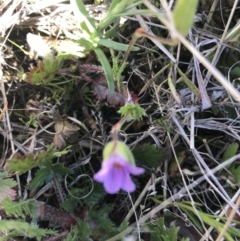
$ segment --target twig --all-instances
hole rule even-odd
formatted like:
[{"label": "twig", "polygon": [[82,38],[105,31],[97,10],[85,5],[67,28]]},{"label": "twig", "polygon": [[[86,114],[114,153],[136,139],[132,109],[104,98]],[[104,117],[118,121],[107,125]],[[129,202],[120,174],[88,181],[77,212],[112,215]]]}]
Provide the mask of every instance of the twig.
[{"label": "twig", "polygon": [[[223,45],[224,40],[225,42],[225,38],[227,35],[228,30],[233,18],[235,10],[236,10],[237,5],[239,1],[237,0],[235,0],[234,4],[231,11],[230,15],[228,19],[227,25],[225,26],[224,31],[219,43],[218,42],[218,47],[213,58],[212,63],[211,61],[212,66],[215,66],[220,56],[220,55],[224,48]],[[206,75],[205,80],[208,80],[213,73],[208,68],[208,73]]]},{"label": "twig", "polygon": [[226,223],[225,224],[218,237],[216,240],[216,241],[220,241],[221,239],[224,235],[226,231],[234,217],[240,204],[240,197],[238,197],[238,199],[229,216]]},{"label": "twig", "polygon": [[[179,192],[175,194],[170,197],[165,201],[159,205],[157,206],[148,213],[139,219],[139,223],[142,224],[143,224],[157,213],[166,207],[172,202],[180,199],[185,192],[186,194],[186,187],[183,187]],[[187,186],[187,190],[191,190],[197,186],[202,182],[206,180],[206,176],[209,177],[210,175],[215,173],[223,169],[235,161],[240,158],[240,154],[237,155],[231,158],[220,164],[214,168],[210,170],[210,174],[209,172],[199,178],[192,183]],[[135,225],[136,224],[133,224],[125,230],[111,238],[105,241],[115,241],[121,239],[124,235],[132,230]],[[229,206],[233,206],[235,205],[231,205]]]}]

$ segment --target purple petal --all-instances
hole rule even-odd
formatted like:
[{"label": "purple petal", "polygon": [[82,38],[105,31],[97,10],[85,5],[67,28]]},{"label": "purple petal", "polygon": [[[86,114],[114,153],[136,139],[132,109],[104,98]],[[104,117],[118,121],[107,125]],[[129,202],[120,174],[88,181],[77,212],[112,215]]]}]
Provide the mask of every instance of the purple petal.
[{"label": "purple petal", "polygon": [[122,181],[123,181],[123,172],[122,168],[114,168],[114,167],[107,173],[109,174],[105,176],[104,185],[105,190],[109,193],[112,194],[116,193],[120,190]]},{"label": "purple petal", "polygon": [[104,182],[104,181],[108,175],[108,174],[112,169],[114,164],[115,163],[106,161],[102,163],[102,167],[101,168],[94,176],[94,180],[98,181],[99,182]]},{"label": "purple petal", "polygon": [[133,175],[139,175],[143,174],[145,170],[144,169],[144,168],[137,167],[135,166],[129,165],[128,167],[128,171]]},{"label": "purple petal", "polygon": [[94,179],[99,182],[103,183],[105,189],[108,193],[112,194],[116,193],[121,189],[128,192],[133,192],[135,189],[135,185],[131,179],[130,174],[137,175],[141,175],[144,171],[144,169],[132,165],[120,155],[118,154],[113,154],[107,159],[109,160],[105,160],[102,164],[101,170],[94,175]]},{"label": "purple petal", "polygon": [[131,179],[130,176],[130,175],[125,169],[124,174],[122,185],[122,189],[127,192],[131,192],[135,191],[135,185]]},{"label": "purple petal", "polygon": [[137,167],[133,165],[127,161],[120,157],[121,158],[115,159],[115,163],[117,163],[122,166],[125,167],[123,168],[127,170],[133,175],[139,175],[143,173],[144,173],[145,169],[144,171],[144,168]]},{"label": "purple petal", "polygon": [[106,170],[102,169],[100,169],[94,176],[94,180],[99,182],[103,182],[105,179],[106,173],[107,175]]}]

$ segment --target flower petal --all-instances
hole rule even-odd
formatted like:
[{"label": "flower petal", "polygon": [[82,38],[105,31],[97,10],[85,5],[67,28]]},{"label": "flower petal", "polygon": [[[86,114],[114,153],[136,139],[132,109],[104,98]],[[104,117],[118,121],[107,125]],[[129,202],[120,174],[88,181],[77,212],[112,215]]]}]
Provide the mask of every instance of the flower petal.
[{"label": "flower petal", "polygon": [[123,179],[122,186],[121,186],[123,190],[127,192],[131,192],[135,191],[136,187],[135,189],[135,185],[131,179],[130,174],[129,175],[128,171],[125,170],[124,173]]},{"label": "flower petal", "polygon": [[105,176],[104,185],[105,190],[109,193],[112,194],[116,193],[120,190],[122,181],[123,179],[123,172],[122,168],[114,168],[114,167],[107,173],[109,174]]},{"label": "flower petal", "polygon": [[135,189],[135,185],[131,178],[130,174],[137,175],[141,175],[144,171],[144,169],[142,168],[137,167],[131,164],[121,152],[113,151],[112,153],[110,152],[106,160],[105,158],[102,164],[101,170],[94,175],[94,179],[99,182],[102,182],[107,193],[114,194],[116,193],[121,189],[128,192],[133,192]]},{"label": "flower petal", "polygon": [[104,182],[105,178],[107,174],[106,170],[102,169],[100,169],[94,176],[94,180],[100,182]]},{"label": "flower petal", "polygon": [[135,166],[129,165],[128,168],[129,172],[133,175],[139,175],[143,174],[145,170],[144,169],[144,168],[137,167]]},{"label": "flower petal", "polygon": [[99,182],[104,182],[104,181],[108,175],[108,173],[112,170],[114,163],[111,161],[104,161],[102,164],[102,166],[100,170],[94,175],[94,180],[98,181]]}]

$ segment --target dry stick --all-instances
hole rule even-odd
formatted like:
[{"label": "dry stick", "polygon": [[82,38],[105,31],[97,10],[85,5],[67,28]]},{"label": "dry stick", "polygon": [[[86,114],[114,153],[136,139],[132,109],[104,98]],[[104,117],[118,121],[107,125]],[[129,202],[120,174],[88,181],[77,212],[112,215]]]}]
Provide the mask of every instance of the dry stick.
[{"label": "dry stick", "polygon": [[[193,110],[190,114],[190,142],[189,146],[191,150],[194,148],[195,148],[195,113]],[[191,97],[192,103],[191,108],[194,108],[194,101],[195,97],[193,92],[191,95]],[[193,69],[192,74],[192,79],[195,80],[194,77],[195,79],[195,72]],[[194,84],[194,81],[193,82]]]},{"label": "dry stick", "polygon": [[[203,57],[200,52],[196,49],[180,34],[176,31],[172,25],[168,23],[165,19],[162,19],[163,23],[171,30],[175,32],[175,34],[176,38],[180,40],[188,49],[192,54],[198,58],[198,59],[212,74],[225,88],[236,100],[240,102],[240,93],[235,89],[233,85],[229,83],[219,71],[210,64],[208,60]],[[199,154],[194,148],[193,152],[197,159],[199,160],[206,170],[210,170],[209,169],[208,167]],[[214,179],[223,194],[224,192],[225,197],[223,195],[222,196],[227,202],[229,201],[225,198],[226,196],[229,200],[228,194],[226,192],[219,183],[217,179],[212,175],[210,176]],[[213,186],[216,191],[219,192],[219,190],[213,185],[211,181],[207,178],[209,183]],[[158,39],[157,37],[150,36],[148,35],[149,38],[153,38]],[[154,8],[153,11],[155,10]]]},{"label": "dry stick", "polygon": [[[198,162],[197,163],[201,171],[204,176],[206,175],[205,172],[209,173],[209,174],[216,184],[217,184],[218,188],[215,187],[215,186],[210,179],[209,179],[207,175],[206,178],[207,181],[213,188],[225,201],[231,205],[231,207],[234,207],[234,205],[231,201],[230,197],[214,175],[213,174],[207,164],[206,164],[201,156],[198,151],[194,148],[193,150],[192,148],[192,152]],[[188,144],[190,142],[189,139],[186,134],[182,127],[176,118],[177,117],[173,114],[172,113],[171,117],[173,121],[177,127],[182,136]],[[204,167],[204,171],[202,167],[202,165]]]},{"label": "dry stick", "polygon": [[[11,124],[8,111],[8,107],[7,109],[4,116],[7,123],[8,128],[8,132],[7,136],[9,136],[9,138],[8,138],[11,144],[11,146],[12,156],[15,152],[15,147],[14,147],[12,131]],[[0,63],[0,76],[1,88],[0,86],[3,96],[4,105],[7,106],[8,101],[7,100],[6,94],[5,87],[3,80],[3,76],[2,67]],[[19,175],[16,174],[16,177],[18,185],[18,194],[21,198],[22,196],[21,187],[20,178],[19,180]]]},{"label": "dry stick", "polygon": [[[207,230],[202,220],[199,215],[197,210],[194,204],[194,201],[190,193],[190,191],[187,187],[187,186],[184,176],[182,169],[180,166],[173,144],[171,140],[169,132],[167,132],[168,138],[169,138],[170,146],[171,146],[175,161],[176,161],[178,169],[182,178],[183,183],[187,193],[191,202],[191,204],[193,208],[196,215],[200,221],[205,231]],[[190,142],[189,140],[188,144]]]},{"label": "dry stick", "polygon": [[236,101],[240,102],[240,94],[238,90],[229,82],[227,80],[218,69],[217,69],[213,66],[211,64],[198,50],[194,48],[194,46],[190,43],[180,34],[176,32],[176,36],[194,56],[198,58],[198,59],[206,69],[210,70],[209,71],[220,83],[232,96]]},{"label": "dry stick", "polygon": [[[138,237],[140,241],[141,239],[141,232],[139,223],[137,217],[136,211],[137,210],[133,209],[134,211],[136,222],[136,224],[138,232]],[[133,208],[134,206],[134,205],[130,194],[128,191],[128,196],[132,205]]]},{"label": "dry stick", "polygon": [[209,12],[209,14],[208,14],[206,23],[204,25],[203,29],[206,30],[207,29],[207,25],[212,19],[213,13],[214,15],[214,11],[216,8],[217,4],[219,0],[214,0],[214,1]]},{"label": "dry stick", "polygon": [[[151,211],[139,219],[139,223],[141,223],[143,224],[149,219],[164,208],[168,206],[170,203],[176,200],[179,200],[182,196],[182,195],[186,193],[186,189],[184,186],[179,192],[175,194],[170,197],[165,201],[161,204],[157,206]],[[191,190],[197,186],[207,178],[205,177],[209,177],[210,175],[215,173],[219,171],[232,163],[238,159],[240,159],[240,154],[237,155],[229,159],[224,162],[219,164],[219,165],[212,169],[207,173],[196,180],[192,183],[187,186],[187,190]],[[122,232],[107,240],[105,241],[115,241],[121,239],[126,233],[130,231],[134,228],[135,224],[132,225]]]},{"label": "dry stick", "polygon": [[[151,39],[152,42],[164,53],[169,57],[169,60],[170,58],[175,64],[176,60],[172,54],[158,41],[154,39]],[[150,30],[148,26],[144,20],[140,15],[136,15],[136,17],[139,23],[143,28],[148,30],[148,33],[154,36],[154,33]],[[132,8],[131,11],[136,11],[136,8]]]},{"label": "dry stick", "polygon": [[140,203],[144,197],[147,192],[149,191],[149,187],[150,187],[155,184],[156,185],[159,181],[164,179],[165,178],[165,174],[163,177],[160,177],[156,179],[155,180],[154,184],[151,176],[148,182],[145,186],[143,190],[136,201],[135,201],[134,205],[130,210],[126,216],[124,220],[125,221],[129,221],[129,220],[131,217],[133,213],[136,208]]},{"label": "dry stick", "polygon": [[[8,6],[7,10],[3,13],[2,14],[0,18],[0,36],[5,36],[7,30],[15,24],[15,22],[13,22],[13,17],[16,14],[20,15],[19,14],[20,11],[16,9],[20,6],[17,6],[21,4],[25,1],[11,1],[12,3]],[[16,12],[14,15],[14,11],[16,11]],[[6,36],[5,41],[7,38]]]},{"label": "dry stick", "polygon": [[197,61],[196,57],[192,57],[194,58],[194,64],[197,80],[199,90],[201,94],[202,106],[202,110],[208,109],[213,106],[212,105],[206,89],[204,85],[204,83],[200,68],[199,61]]},{"label": "dry stick", "polygon": [[[211,62],[213,66],[215,66],[219,58],[221,53],[224,49],[226,47],[223,47],[223,43],[227,34],[227,32],[232,21],[233,16],[237,6],[238,0],[235,0],[234,4],[232,8],[232,10],[228,19],[227,25],[226,26],[224,30],[224,32],[221,38],[219,44],[218,42],[218,47],[213,58],[212,62]],[[208,73],[206,75],[205,80],[208,81],[211,75],[212,74],[210,70],[208,68]]]},{"label": "dry stick", "polygon": [[[52,126],[55,122],[52,122],[48,124],[43,128],[42,126],[42,129],[38,130],[38,133],[37,131],[36,136],[43,132],[44,131],[48,133],[46,130],[48,128]],[[27,139],[23,144],[22,142],[22,146],[26,145],[27,143],[33,139],[34,135],[33,135]],[[16,153],[18,150],[17,148]]]},{"label": "dry stick", "polygon": [[[240,102],[240,94],[236,88],[229,82],[227,80],[218,69],[217,69],[213,66],[211,64],[190,42],[188,42],[186,38],[176,30],[172,23],[163,18],[150,3],[145,0],[142,0],[145,5],[156,14],[156,15],[168,29],[175,37],[176,39],[172,40],[174,41],[179,40],[194,56],[198,58],[198,59],[202,64],[220,83],[233,97],[233,98],[239,102]],[[146,34],[152,41],[155,40],[161,41],[161,38],[160,38]]]},{"label": "dry stick", "polygon": [[141,193],[138,198],[135,202],[134,204],[126,216],[124,220],[125,221],[129,221],[130,218],[134,212],[134,209],[135,211],[137,207],[140,203],[144,197],[147,192],[149,187],[151,183],[151,177]]},{"label": "dry stick", "polygon": [[[231,94],[236,100],[240,102],[240,94],[231,84],[227,82],[223,75],[216,69],[202,56],[200,52],[195,49],[182,35],[177,32],[176,31],[176,36],[189,50],[191,52],[195,55],[198,59],[220,83],[224,86],[227,91],[231,93]],[[155,208],[149,213],[142,217],[139,221],[140,222],[144,222],[152,216],[152,213],[155,213],[159,211],[163,208],[163,203]],[[108,240],[109,241],[115,240],[122,237],[123,234],[129,230],[128,228],[125,232],[121,233],[114,237]],[[201,182],[202,181],[209,176],[207,175],[213,176],[213,170],[208,170],[211,171],[200,178],[198,180],[202,178]],[[164,21],[164,24],[172,30],[172,26],[167,23],[167,21]],[[166,204],[164,205],[168,204],[168,202],[173,200],[173,198],[175,195],[170,198],[164,202]],[[199,160],[199,156],[201,160],[201,157],[197,151],[195,154],[195,156],[196,154]],[[182,189],[177,193],[177,197],[180,194],[183,189]],[[234,161],[236,157],[240,157],[240,155],[236,155],[233,161]],[[194,186],[190,188],[195,188],[195,185],[191,185]],[[221,164],[217,167],[222,166]],[[187,188],[189,189],[190,184]],[[184,187],[184,192],[186,191]],[[204,161],[202,164],[204,163],[205,165]]]},{"label": "dry stick", "polygon": [[[222,217],[227,211],[229,209],[229,205],[227,204],[218,216],[218,217]],[[213,227],[210,227],[207,232],[208,233],[205,233],[203,237],[198,241],[205,241],[205,236],[210,234],[213,229]],[[238,190],[235,194],[231,200],[233,201],[231,202],[235,202],[235,200],[239,197],[240,193],[240,189],[238,189]],[[219,218],[215,219],[218,221],[219,221]]]},{"label": "dry stick", "polygon": [[226,223],[225,224],[218,237],[216,240],[216,241],[220,241],[223,236],[225,233],[228,227],[233,219],[240,204],[240,198],[239,196],[235,206],[234,207],[231,212],[228,218]]},{"label": "dry stick", "polygon": [[57,6],[57,5],[62,3],[63,2],[65,1],[63,0],[52,0],[50,1],[37,1],[33,4],[31,5],[31,9],[29,14],[35,13],[47,8],[53,6]]}]

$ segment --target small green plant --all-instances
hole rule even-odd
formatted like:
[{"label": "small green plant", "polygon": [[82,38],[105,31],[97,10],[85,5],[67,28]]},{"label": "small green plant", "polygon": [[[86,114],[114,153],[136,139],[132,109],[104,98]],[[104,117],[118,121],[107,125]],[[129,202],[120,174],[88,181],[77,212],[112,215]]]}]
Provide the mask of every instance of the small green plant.
[{"label": "small green plant", "polygon": [[132,120],[143,120],[141,119],[145,116],[146,117],[147,115],[144,109],[138,104],[135,104],[132,103],[128,104],[124,105],[126,106],[121,107],[119,111],[117,112],[119,113],[123,116],[128,116],[128,121],[129,119]]},{"label": "small green plant", "polygon": [[16,237],[22,237],[37,238],[37,240],[41,240],[42,238],[47,236],[50,235],[55,235],[58,233],[55,231],[46,229],[42,229],[37,226],[33,224],[29,224],[29,223],[23,221],[0,220],[0,234],[0,241],[6,241]]},{"label": "small green plant", "polygon": [[[159,219],[155,221],[155,223],[150,225],[151,233],[151,241],[177,241],[178,239],[178,235],[179,227],[176,227],[168,228],[165,226],[164,219],[162,218]],[[182,238],[181,241],[189,241],[189,239],[187,238]]]},{"label": "small green plant", "polygon": [[56,71],[60,69],[62,69],[61,68],[63,64],[63,59],[59,57],[55,57],[51,54],[46,55],[48,56],[44,56],[44,60],[38,62],[37,67],[34,67],[27,73],[26,78],[29,83],[36,85],[43,84],[47,85],[51,83],[54,79]]},{"label": "small green plant", "polygon": [[[128,49],[128,45],[122,44],[110,39],[116,36],[116,30],[119,24],[120,19],[122,16],[145,13],[148,14],[151,12],[147,10],[138,10],[136,14],[136,12],[129,12],[129,10],[141,4],[141,1],[131,0],[123,0],[121,1],[117,0],[113,0],[107,12],[103,17],[99,24],[97,25],[94,20],[89,14],[86,9],[82,0],[72,0],[73,8],[75,10],[75,14],[80,20],[80,27],[84,34],[84,37],[78,40],[79,45],[80,45],[84,48],[84,52],[94,51],[104,70],[110,92],[113,93],[114,91],[114,75],[110,64],[106,56],[101,47],[105,47],[119,51],[125,51]],[[130,49],[134,51],[138,50],[137,46]]]},{"label": "small green plant", "polygon": [[65,148],[62,152],[58,152],[55,150],[53,145],[48,145],[46,151],[40,151],[35,154],[29,153],[25,155],[22,155],[18,153],[14,154],[7,162],[4,168],[8,171],[17,172],[15,173],[21,174],[26,172],[30,170],[35,167],[46,164],[47,166],[49,161],[50,163],[55,158],[67,153],[65,152],[69,150],[69,147]]},{"label": "small green plant", "polygon": [[[9,197],[7,197],[1,201],[1,205],[6,215],[18,218],[18,220],[0,220],[0,233],[0,239],[1,241],[5,240],[9,240],[9,238],[19,237],[23,237],[36,238],[39,240],[47,235],[53,235],[58,233],[52,230],[42,229],[38,227],[38,226],[34,224],[37,220],[37,215],[39,215],[37,209],[37,201],[32,199],[25,201],[14,202],[9,199]],[[25,222],[26,216],[30,217],[34,221],[30,224]]]},{"label": "small green plant", "polygon": [[30,114],[29,119],[26,123],[26,125],[25,123],[26,127],[28,127],[32,126],[36,128],[38,127],[38,123],[37,119],[39,119],[35,116],[37,115],[31,115]]},{"label": "small green plant", "polygon": [[123,230],[127,227],[127,222],[123,222],[120,227],[116,227],[116,225],[112,222],[108,216],[108,213],[112,210],[112,206],[107,205],[109,206],[105,206],[100,209],[98,209],[94,207],[89,207],[89,214],[87,219],[83,220],[79,220],[77,224],[73,227],[72,227],[70,232],[67,237],[64,241],[77,241],[81,236],[81,240],[89,240],[89,238],[96,240],[101,241],[107,240],[109,238],[113,235],[115,235]]},{"label": "small green plant", "polygon": [[67,174],[72,174],[72,170],[68,168],[64,167],[62,163],[57,163],[53,164],[50,162],[44,162],[41,168],[36,173],[34,179],[30,182],[29,187],[32,188],[36,188],[42,186],[45,182],[46,184],[48,183],[52,181],[54,180],[52,179],[57,179],[62,180],[63,176],[64,176]]},{"label": "small green plant", "polygon": [[89,240],[90,234],[91,236],[91,230],[89,224],[85,221],[80,220],[74,227],[72,227],[68,235],[64,240],[65,241],[78,241],[79,239],[79,237],[81,237],[81,241],[85,241]]}]

